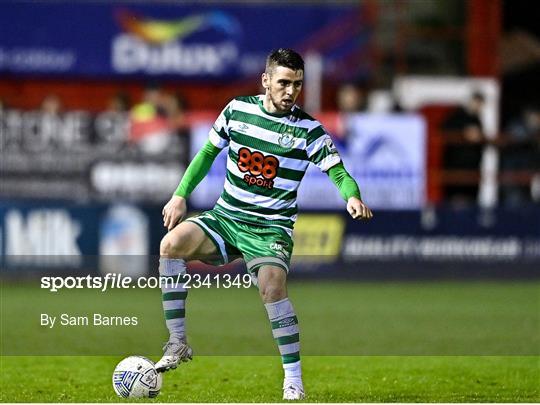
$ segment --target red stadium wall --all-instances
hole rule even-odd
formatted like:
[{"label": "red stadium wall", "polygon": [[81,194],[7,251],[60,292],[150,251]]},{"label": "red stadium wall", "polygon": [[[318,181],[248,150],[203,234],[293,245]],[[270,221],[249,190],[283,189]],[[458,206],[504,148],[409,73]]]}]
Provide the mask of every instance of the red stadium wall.
[{"label": "red stadium wall", "polygon": [[[120,92],[127,94],[133,103],[140,101],[144,87],[144,83],[140,81],[73,80],[59,79],[40,79],[0,79],[0,100],[9,107],[20,109],[38,109],[42,101],[48,94],[57,94],[62,101],[64,108],[68,110],[85,110],[93,112],[103,111],[106,107],[108,99]],[[184,97],[190,110],[210,110],[219,111],[233,98],[239,95],[248,95],[260,93],[258,78],[236,83],[225,84],[221,83],[163,83],[163,90],[175,94],[179,93]],[[331,83],[323,86],[322,105],[323,110],[332,110],[336,109],[335,96],[337,85]]]},{"label": "red stadium wall", "polygon": [[[119,92],[127,94],[130,98],[132,103],[138,102],[141,98],[144,87],[143,83],[133,81],[129,82],[88,80],[67,81],[63,79],[5,80],[0,80],[0,98],[8,107],[22,109],[35,109],[39,107],[42,100],[49,94],[57,94],[62,101],[64,108],[69,110],[78,109],[94,112],[102,111],[106,108],[107,100]],[[256,84],[231,87],[227,86],[196,83],[191,84],[164,84],[163,89],[174,94],[179,93],[187,100],[190,109],[219,110],[235,95],[246,93],[249,94],[258,91]]]}]

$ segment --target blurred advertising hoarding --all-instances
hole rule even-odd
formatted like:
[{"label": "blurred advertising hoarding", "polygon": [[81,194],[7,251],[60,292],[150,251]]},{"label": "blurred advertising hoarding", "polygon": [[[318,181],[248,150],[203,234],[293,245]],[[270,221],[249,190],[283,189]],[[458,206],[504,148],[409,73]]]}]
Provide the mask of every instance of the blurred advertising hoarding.
[{"label": "blurred advertising hoarding", "polygon": [[365,222],[348,220],[341,252],[343,261],[351,263],[385,261],[407,261],[424,262],[433,261],[457,263],[478,262],[490,263],[503,262],[511,265],[522,260],[531,260],[536,262],[540,261],[540,213],[537,206],[530,206],[511,209],[482,210],[477,208],[457,209],[442,208],[403,212],[382,211],[376,214],[377,220]]},{"label": "blurred advertising hoarding", "polygon": [[[374,219],[368,222],[352,220],[344,210],[321,213],[301,213],[294,232],[294,245],[292,266],[293,274],[310,274],[333,277],[348,276],[400,277],[453,275],[474,276],[482,269],[482,275],[523,276],[540,275],[540,208],[531,206],[518,209],[501,209],[486,211],[475,208],[454,210],[443,207],[421,211],[375,211]],[[57,202],[18,201],[0,202],[0,266],[2,274],[14,277],[35,274],[84,274],[115,273],[133,276],[156,274],[160,241],[166,232],[162,222],[161,205],[101,204],[69,204]],[[190,264],[190,271],[225,272],[223,268]],[[240,262],[227,269],[234,272],[246,270]]]},{"label": "blurred advertising hoarding", "polygon": [[[413,114],[379,115],[355,114],[339,118],[337,114],[325,114],[326,120],[339,119],[341,123],[341,130],[334,139],[346,168],[359,184],[363,198],[372,209],[419,209],[424,206],[426,195],[425,187],[426,179],[426,154],[425,150],[426,136],[425,122],[421,116]],[[298,194],[298,204],[300,209],[317,210],[329,210],[345,208],[345,204],[336,188],[326,174],[311,165],[301,183]],[[190,200],[196,209],[207,209],[212,207],[222,191],[225,177],[226,163],[226,152],[222,152],[217,158],[208,175],[193,193]],[[206,141],[212,121],[202,121],[192,127],[191,156],[194,156]]]},{"label": "blurred advertising hoarding", "polygon": [[86,272],[90,274],[112,272],[127,275],[143,275],[147,273],[152,251],[158,252],[159,242],[164,232],[149,221],[160,217],[160,208],[156,206],[136,206],[129,204],[81,204],[61,202],[20,200],[0,202],[1,267],[12,275],[39,272],[47,272],[65,274]]},{"label": "blurred advertising hoarding", "polygon": [[[326,74],[340,78],[358,66],[371,34],[366,22],[366,14],[361,4],[305,3],[281,5],[270,2],[247,4],[148,2],[131,1],[113,2],[91,1],[86,2],[50,1],[38,2],[12,1],[3,3],[0,15],[0,72],[33,75],[39,74],[102,77],[162,77],[212,79],[232,79],[258,74],[264,69],[265,58],[269,51],[285,44],[301,52],[312,51],[320,54],[324,57]],[[284,14],[294,16],[294,22],[276,30],[276,21],[282,20]],[[344,30],[348,35],[335,34]]]},{"label": "blurred advertising hoarding", "polygon": [[[0,110],[0,141],[1,159],[0,198],[35,198],[86,201],[90,200],[105,201],[124,200],[161,202],[169,198],[171,191],[175,189],[184,170],[189,140],[172,132],[164,135],[162,143],[156,147],[130,138],[130,121],[127,113],[104,112],[96,115],[83,111],[69,111],[56,115],[44,113],[40,111]],[[148,133],[147,139],[155,137]]]}]

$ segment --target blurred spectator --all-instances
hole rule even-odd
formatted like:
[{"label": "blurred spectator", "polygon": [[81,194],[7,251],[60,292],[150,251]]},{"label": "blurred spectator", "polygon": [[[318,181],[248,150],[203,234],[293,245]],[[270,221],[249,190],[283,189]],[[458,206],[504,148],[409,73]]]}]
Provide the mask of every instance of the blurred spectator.
[{"label": "blurred spectator", "polygon": [[189,127],[186,120],[187,104],[185,98],[181,94],[177,93],[178,94],[166,94],[163,100],[163,107],[167,116],[170,128],[172,133],[181,137],[188,136],[189,134]]},{"label": "blurred spectator", "polygon": [[521,116],[516,120],[511,122],[508,126],[507,131],[509,135],[511,135],[514,140],[521,141],[531,140],[540,134],[540,105],[529,105],[523,109]]},{"label": "blurred spectator", "polygon": [[[540,106],[536,105],[529,105],[523,109],[520,117],[509,124],[506,130],[508,141],[506,146],[502,149],[500,166],[502,171],[510,170],[513,171],[536,171],[540,170]],[[502,201],[508,205],[518,205],[531,201],[531,192],[530,185],[524,184],[517,184],[513,185],[506,185],[501,188]]]},{"label": "blurred spectator", "polygon": [[110,150],[116,150],[125,145],[129,135],[129,119],[130,101],[129,97],[126,93],[120,92],[110,97],[107,101],[105,111],[97,115],[95,121],[96,130],[94,134],[94,141],[98,143],[102,142],[107,144]]},{"label": "blurred spectator", "polygon": [[485,101],[484,97],[481,93],[475,92],[468,101],[465,106],[459,107],[450,113],[450,115],[443,121],[443,129],[447,131],[461,131],[466,141],[473,143],[482,141],[484,137],[480,115]]},{"label": "blurred spectator", "polygon": [[356,85],[352,83],[343,83],[339,88],[337,92],[337,105],[339,112],[344,113],[348,113],[361,112],[366,110],[367,103],[367,99],[365,90]]},{"label": "blurred spectator", "polygon": [[0,152],[4,152],[4,150],[6,143],[7,133],[6,135],[5,125],[4,112],[6,109],[6,107],[3,100],[0,97]]},{"label": "blurred spectator", "polygon": [[39,115],[40,123],[37,127],[37,130],[33,132],[27,137],[25,137],[24,141],[29,150],[36,150],[52,149],[60,145],[64,146],[70,144],[73,140],[70,131],[66,131],[62,123],[62,102],[58,95],[52,93],[45,96],[40,105]]},{"label": "blurred spectator", "polygon": [[164,95],[159,86],[152,84],[146,87],[143,96],[143,100],[132,108],[130,114],[130,129],[129,140],[140,147],[143,152],[151,154],[155,154],[160,153],[167,149],[170,139],[169,123],[167,119],[165,108],[163,106]]},{"label": "blurred spectator", "polygon": [[336,95],[336,102],[338,110],[338,115],[336,129],[333,139],[339,150],[346,150],[347,146],[347,142],[354,128],[350,121],[350,114],[365,112],[367,107],[367,97],[364,89],[354,83],[346,82],[339,86]]},{"label": "blurred spectator", "polygon": [[114,95],[108,100],[107,105],[106,111],[111,112],[117,113],[121,113],[128,112],[130,108],[130,101],[129,97],[126,93],[120,92]]},{"label": "blurred spectator", "polygon": [[[445,139],[443,166],[445,170],[466,170],[479,172],[482,154],[485,138],[481,120],[480,119],[480,114],[484,105],[484,96],[480,93],[476,92],[471,95],[465,106],[455,108],[442,123],[442,129],[444,133]],[[471,204],[476,202],[478,193],[478,182],[475,184],[446,184],[443,186],[445,198],[453,204],[462,205]]]},{"label": "blurred spectator", "polygon": [[60,114],[62,109],[62,103],[59,97],[55,93],[46,95],[41,104],[40,108],[43,113],[56,116]]}]

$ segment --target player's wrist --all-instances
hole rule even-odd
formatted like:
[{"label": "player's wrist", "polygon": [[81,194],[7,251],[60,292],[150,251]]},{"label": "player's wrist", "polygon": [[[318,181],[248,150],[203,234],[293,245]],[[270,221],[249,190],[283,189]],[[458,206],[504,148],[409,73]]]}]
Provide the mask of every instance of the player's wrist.
[{"label": "player's wrist", "polygon": [[187,199],[187,198],[183,193],[179,193],[175,192],[172,196],[171,198],[172,198],[179,201],[186,201]]},{"label": "player's wrist", "polygon": [[353,201],[357,200],[361,202],[362,202],[361,196],[358,194],[354,194],[356,195],[349,196],[347,200],[348,204],[349,203]]},{"label": "player's wrist", "polygon": [[185,188],[181,183],[174,192],[172,197],[179,197],[187,200],[188,194],[185,189]]}]

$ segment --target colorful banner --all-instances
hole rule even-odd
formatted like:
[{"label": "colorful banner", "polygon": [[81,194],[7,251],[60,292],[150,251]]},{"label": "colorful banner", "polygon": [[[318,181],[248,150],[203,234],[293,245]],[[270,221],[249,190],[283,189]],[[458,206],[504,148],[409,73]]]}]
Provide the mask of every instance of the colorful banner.
[{"label": "colorful banner", "polygon": [[94,76],[108,77],[145,76],[212,79],[237,78],[260,73],[263,69],[266,54],[273,48],[291,47],[303,52],[315,52],[322,55],[325,63],[325,73],[336,78],[344,78],[352,74],[356,75],[369,68],[364,56],[371,33],[362,6],[357,4],[297,4],[277,5],[273,2],[252,4],[187,4],[168,2],[145,3],[136,1],[116,2],[70,2],[66,1],[44,2],[11,1],[2,3],[0,10],[0,73]]}]

